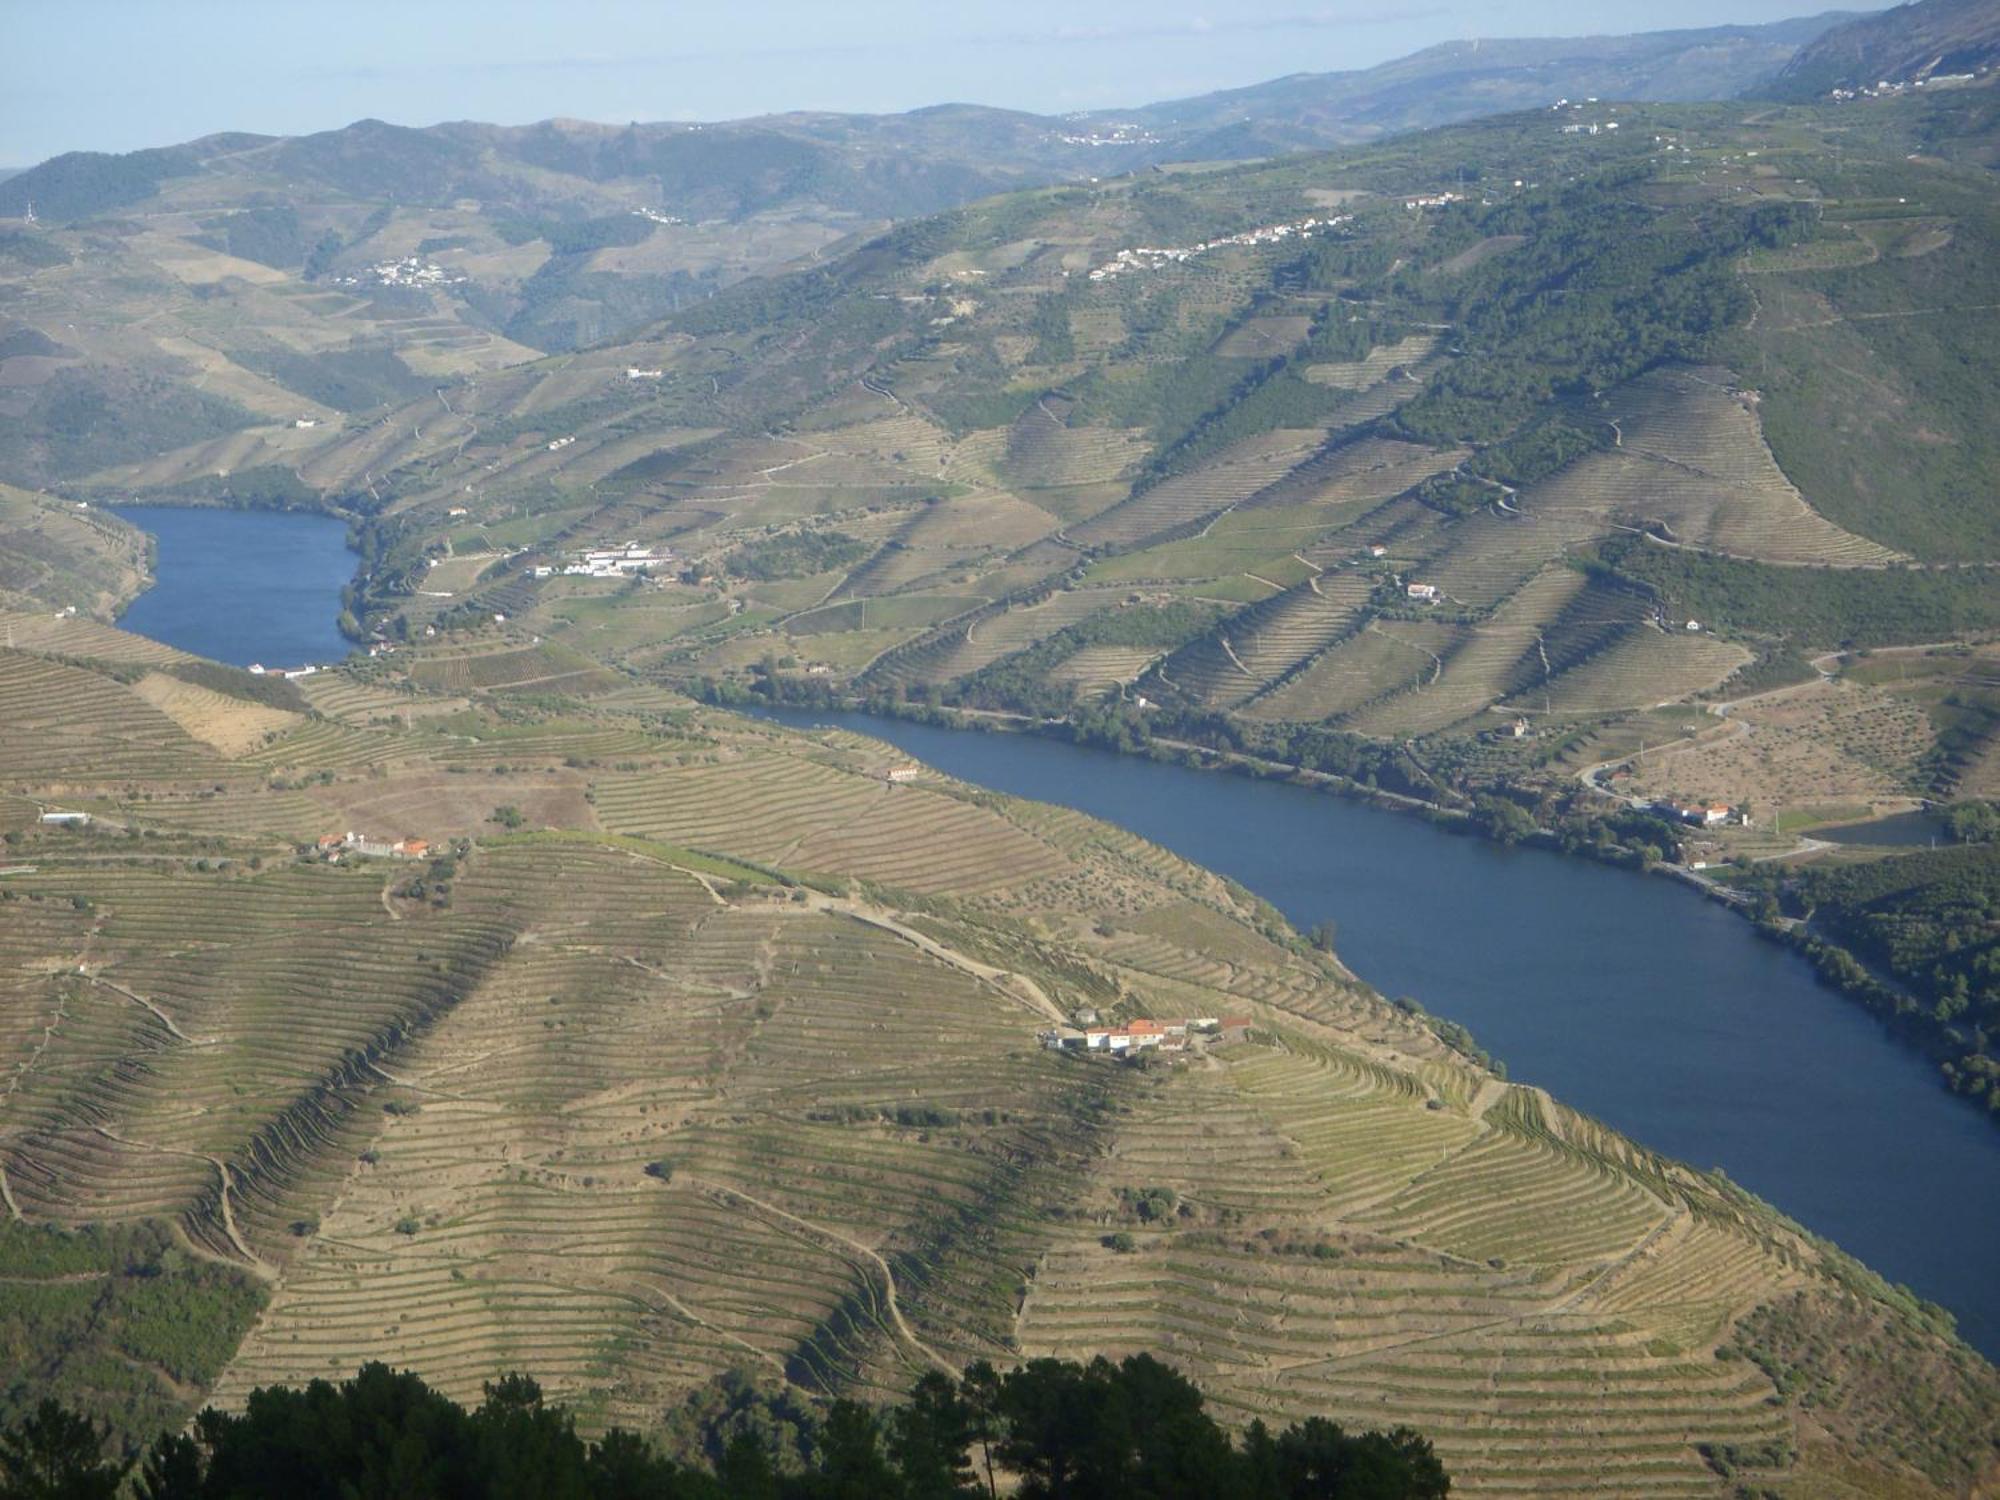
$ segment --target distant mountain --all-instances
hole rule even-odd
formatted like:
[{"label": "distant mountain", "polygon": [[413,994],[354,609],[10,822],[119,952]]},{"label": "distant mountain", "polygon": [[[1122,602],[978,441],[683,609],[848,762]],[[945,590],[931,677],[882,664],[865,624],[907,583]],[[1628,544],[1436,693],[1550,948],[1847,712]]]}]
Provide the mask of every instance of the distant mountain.
[{"label": "distant mountain", "polygon": [[301,444],[452,382],[634,335],[747,279],[826,261],[884,228],[1027,187],[1125,177],[1177,162],[1255,159],[1366,142],[1433,125],[1589,96],[1674,101],[1732,99],[1846,16],[1829,15],[1771,25],[1596,38],[1461,42],[1359,72],[1303,75],[1177,102],[1056,117],[961,103],[884,115],[797,112],[719,123],[604,124],[557,119],[517,127],[460,121],[418,128],[372,119],[293,138],[235,132],[122,154],[72,151],[0,181],[0,292],[17,319],[62,351],[0,355],[0,480],[39,487],[198,442],[213,445],[203,463],[217,482],[236,469],[234,433],[278,422]]},{"label": "distant mountain", "polygon": [[1290,77],[1189,99],[1057,118],[973,105],[946,105],[893,115],[789,114],[710,124],[664,123],[611,126],[556,119],[518,128],[461,122],[417,129],[371,120],[294,139],[234,134],[124,154],[72,152],[0,180],[0,216],[20,216],[31,202],[44,222],[71,222],[150,199],[172,184],[202,177],[255,178],[259,187],[295,193],[308,184],[360,199],[440,206],[469,196],[516,213],[573,216],[602,209],[571,184],[626,184],[680,217],[735,219],[773,210],[805,208],[875,218],[923,215],[1027,183],[1076,178],[1175,160],[1234,159],[1342,144],[1547,102],[1561,95],[1673,101],[1729,98],[1781,68],[1803,46],[1851,14],[1831,13],[1766,25],[1571,39],[1478,40],[1446,44],[1371,69]]},{"label": "distant mountain", "polygon": [[1373,68],[1348,72],[1294,75],[1249,87],[1088,117],[1094,121],[1129,120],[1154,133],[1173,153],[1185,157],[1240,157],[1339,144],[1549,103],[1559,97],[1688,102],[1734,97],[1783,67],[1803,46],[1853,16],[1852,12],[1829,13],[1768,24],[1597,37],[1462,41],[1442,44]]},{"label": "distant mountain", "polygon": [[1885,12],[1850,21],[1805,44],[1782,70],[1768,92],[1782,99],[1802,100],[1823,97],[1837,89],[1858,90],[1886,83],[1907,87],[1937,79],[1990,72],[2000,61],[2000,0],[1921,0]]}]

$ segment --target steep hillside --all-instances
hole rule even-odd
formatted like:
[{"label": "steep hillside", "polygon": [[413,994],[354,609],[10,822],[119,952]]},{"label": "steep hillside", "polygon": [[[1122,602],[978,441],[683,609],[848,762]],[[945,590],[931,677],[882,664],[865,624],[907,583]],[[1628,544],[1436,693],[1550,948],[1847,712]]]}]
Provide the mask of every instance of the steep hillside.
[{"label": "steep hillside", "polygon": [[[1309,75],[1168,105],[1059,118],[964,104],[891,115],[786,114],[733,122],[606,125],[559,119],[519,127],[460,122],[419,129],[370,120],[294,139],[235,133],[125,154],[69,153],[0,180],[0,283],[21,326],[0,325],[0,481],[45,487],[200,441],[210,473],[245,468],[253,428],[310,421],[324,431],[467,377],[628,336],[739,281],[832,254],[848,238],[1032,184],[1082,181],[1196,159],[1233,159],[1315,148],[1567,97],[1727,98],[1834,17],[1769,26],[1565,41],[1487,42],[1429,52],[1360,73]],[[58,346],[25,352],[22,338]]]},{"label": "steep hillside", "polygon": [[1824,97],[1831,93],[1930,86],[1987,75],[2000,60],[2000,9],[1989,0],[1916,0],[1875,15],[1849,21],[1805,43],[1763,92],[1778,98],[1803,100]]},{"label": "steep hillside", "polygon": [[1096,122],[1137,121],[1185,158],[1246,157],[1281,150],[1331,146],[1552,103],[1558,98],[1669,101],[1713,100],[1745,92],[1791,61],[1799,49],[1851,17],[1851,12],[1829,12],[1785,22],[1615,36],[1528,39],[1482,38],[1441,44],[1389,63],[1345,73],[1301,74],[1253,86],[1119,112],[1105,111],[1086,117]]},{"label": "steep hillside", "polygon": [[72,612],[107,620],[147,582],[147,538],[120,518],[78,502],[66,502],[0,485],[0,610]]},{"label": "steep hillside", "polygon": [[[0,1113],[1,1265],[0,1344],[17,1354],[5,1403],[51,1388],[145,1434],[204,1397],[234,1405],[258,1382],[298,1382],[380,1357],[463,1398],[503,1369],[529,1367],[591,1425],[651,1425],[690,1388],[738,1366],[810,1391],[892,1396],[937,1363],[1149,1349],[1196,1375],[1230,1420],[1321,1414],[1359,1425],[1412,1422],[1433,1438],[1464,1494],[1723,1495],[1744,1479],[1795,1494],[1951,1493],[1990,1466],[2000,1384],[1929,1312],[1721,1180],[1667,1161],[1466,1059],[1220,880],[1084,816],[989,795],[928,772],[896,781],[889,747],[843,734],[792,735],[629,684],[564,701],[448,647],[417,648],[311,684],[313,710],[229,745],[154,707],[151,644],[81,625],[0,657],[10,871],[0,879],[1,1041],[16,1057]],[[1116,1018],[1246,1017],[1141,1067],[1050,1050],[1038,1039],[1082,1006]],[[417,859],[314,848],[328,827],[430,841]],[[34,808],[55,798],[98,819],[84,831],[28,827]],[[446,671],[473,699],[439,700],[418,686]]]},{"label": "steep hillside", "polygon": [[[755,680],[764,692],[856,691],[1042,714],[1143,697],[1190,719],[1220,712],[1266,736],[1303,723],[1378,742],[1423,737],[1482,777],[1519,769],[1566,780],[1555,753],[1609,722],[1713,691],[1753,659],[1809,647],[1906,641],[1887,601],[1937,595],[1956,632],[1994,629],[1986,574],[1931,569],[2000,559],[1988,493],[2000,460],[1977,396],[1994,380],[1996,202],[1989,178],[1903,151],[1911,130],[1944,128],[1938,98],[1750,117],[1718,108],[1573,105],[1338,154],[1017,194],[898,228],[808,271],[739,287],[631,342],[441,390],[388,418],[308,437],[270,428],[102,472],[95,484],[204,490],[225,459],[237,475],[278,473],[376,520],[369,618],[389,635],[472,629],[498,611],[595,656],[681,683]],[[1801,595],[1693,632],[1652,565],[1665,557],[1722,569],[1833,567],[1873,599],[1832,638]],[[678,555],[640,590],[562,573],[585,543],[637,539]],[[1503,751],[1478,748],[1514,720],[1529,726]]]}]

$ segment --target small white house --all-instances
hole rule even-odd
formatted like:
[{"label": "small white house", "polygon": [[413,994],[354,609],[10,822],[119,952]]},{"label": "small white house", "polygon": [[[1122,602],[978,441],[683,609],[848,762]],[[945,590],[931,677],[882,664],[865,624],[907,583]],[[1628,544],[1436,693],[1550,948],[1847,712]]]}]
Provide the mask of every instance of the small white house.
[{"label": "small white house", "polygon": [[40,815],[39,821],[45,825],[69,827],[86,827],[92,822],[91,815],[86,812],[76,811],[50,811]]},{"label": "small white house", "polygon": [[1437,586],[1425,583],[1413,583],[1406,585],[1406,594],[1410,599],[1433,603],[1437,602],[1440,597],[1440,592]]}]

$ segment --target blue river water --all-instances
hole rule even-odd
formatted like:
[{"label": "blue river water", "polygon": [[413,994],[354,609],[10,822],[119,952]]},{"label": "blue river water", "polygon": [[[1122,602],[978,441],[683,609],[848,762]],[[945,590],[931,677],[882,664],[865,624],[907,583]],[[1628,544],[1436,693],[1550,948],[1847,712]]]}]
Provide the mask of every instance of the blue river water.
[{"label": "blue river water", "polygon": [[194,653],[240,667],[260,663],[273,669],[339,662],[352,648],[337,628],[342,589],[353,577],[358,557],[348,547],[344,522],[313,513],[164,506],[124,506],[115,513],[156,538],[155,585],[131,603],[119,621],[121,627]]},{"label": "blue river water", "polygon": [[1889,1038],[1872,1018],[1824,984],[1796,954],[1758,937],[1749,924],[1680,884],[1541,851],[1508,849],[1362,803],[1285,784],[1168,766],[1034,737],[942,729],[858,714],[775,710],[765,715],[795,725],[830,723],[876,736],[949,773],[996,790],[1074,807],[1122,826],[1235,880],[1272,902],[1300,929],[1332,919],[1341,958],[1379,990],[1465,1024],[1517,1080],[1536,1084],[1654,1148],[1703,1168],[1718,1167],[1813,1230],[1958,1316],[1961,1334],[1990,1357],[2000,1357],[2000,1131],[1940,1086],[1930,1065]]}]

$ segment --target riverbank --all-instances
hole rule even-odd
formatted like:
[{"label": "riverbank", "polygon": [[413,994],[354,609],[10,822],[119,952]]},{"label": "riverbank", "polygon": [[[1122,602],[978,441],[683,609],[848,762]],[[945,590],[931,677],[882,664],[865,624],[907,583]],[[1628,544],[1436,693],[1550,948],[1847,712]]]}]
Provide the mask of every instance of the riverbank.
[{"label": "riverbank", "polygon": [[[2000,1119],[1977,1092],[1960,1085],[1951,1069],[1962,1062],[1911,1021],[1917,1007],[1907,992],[1884,980],[1863,958],[1774,909],[1769,892],[1746,889],[1666,855],[1678,852],[1677,828],[1616,793],[1604,794],[1621,809],[1622,837],[1615,842],[1589,836],[1574,819],[1565,827],[1538,823],[1518,804],[1489,798],[1461,807],[1367,784],[1351,777],[1167,735],[1079,735],[1076,720],[981,708],[844,699],[820,689],[812,706],[822,711],[867,715],[962,732],[1021,734],[1143,758],[1154,763],[1280,782],[1415,816],[1445,831],[1475,836],[1502,847],[1520,847],[1569,856],[1623,870],[1665,877],[1742,919],[1759,939],[1790,949],[1812,966],[1825,987],[1873,1017],[1889,1045],[1931,1067],[1936,1087],[1998,1126]],[[799,704],[774,704],[737,694],[713,693],[706,699],[721,706],[799,709]],[[1808,853],[1834,846],[1824,841],[1803,838],[1792,853]]]},{"label": "riverbank", "polygon": [[1469,820],[1430,819],[1278,775],[1205,776],[1174,758],[1111,754],[1049,734],[979,733],[904,718],[765,707],[761,715],[798,728],[822,723],[887,740],[909,755],[975,784],[1088,812],[1228,877],[1274,905],[1299,933],[1330,922],[1342,961],[1377,991],[1463,1025],[1521,1081],[1541,1086],[1656,1150],[1727,1174],[1798,1221],[1953,1311],[1975,1345],[2000,1351],[2000,1296],[1973,1247],[2000,1233],[2000,1136],[1944,1090],[1923,1058],[1884,1043],[1878,1023],[1858,1006],[1834,1002],[1802,956],[1679,882],[1639,881],[1637,870],[1598,870],[1549,849],[1460,836]]}]

